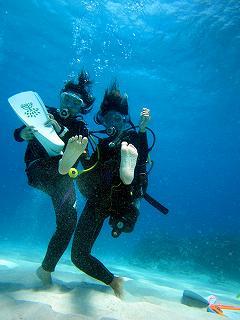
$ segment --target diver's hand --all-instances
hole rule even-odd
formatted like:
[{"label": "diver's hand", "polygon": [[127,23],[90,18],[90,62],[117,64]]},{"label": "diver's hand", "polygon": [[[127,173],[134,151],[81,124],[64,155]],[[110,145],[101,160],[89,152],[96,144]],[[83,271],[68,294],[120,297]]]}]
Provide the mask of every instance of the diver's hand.
[{"label": "diver's hand", "polygon": [[27,126],[23,128],[20,133],[20,137],[24,140],[28,141],[33,139],[34,137],[34,132],[38,132],[37,131],[34,127],[35,126]]},{"label": "diver's hand", "polygon": [[140,115],[139,130],[141,132],[145,132],[145,130],[149,122],[151,117],[150,114],[150,109],[146,108],[143,108]]},{"label": "diver's hand", "polygon": [[56,120],[55,120],[53,115],[49,113],[48,112],[49,118],[49,120],[45,122],[47,123],[43,124],[47,127],[53,126],[53,127],[57,134],[61,131],[61,127]]}]

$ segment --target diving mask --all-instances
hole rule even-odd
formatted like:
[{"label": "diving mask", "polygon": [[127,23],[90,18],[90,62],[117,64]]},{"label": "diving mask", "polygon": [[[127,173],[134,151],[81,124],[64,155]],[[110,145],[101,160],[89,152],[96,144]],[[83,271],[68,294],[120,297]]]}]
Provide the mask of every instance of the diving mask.
[{"label": "diving mask", "polygon": [[62,92],[60,96],[61,100],[61,108],[65,108],[69,110],[70,113],[79,114],[77,113],[82,113],[82,109],[84,108],[84,103],[80,96],[72,92]]},{"label": "diving mask", "polygon": [[128,120],[128,116],[126,116],[118,112],[114,111],[108,111],[102,118],[102,124],[107,128],[115,128],[117,131],[121,131],[125,129],[126,124]]}]

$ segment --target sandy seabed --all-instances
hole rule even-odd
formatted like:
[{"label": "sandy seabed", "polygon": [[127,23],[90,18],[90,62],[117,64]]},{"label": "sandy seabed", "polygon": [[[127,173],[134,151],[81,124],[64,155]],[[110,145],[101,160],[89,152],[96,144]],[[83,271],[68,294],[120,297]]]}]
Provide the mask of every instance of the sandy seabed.
[{"label": "sandy seabed", "polygon": [[[6,255],[0,255],[0,320],[7,320],[91,320],[184,320],[195,320],[218,319],[218,315],[207,312],[205,308],[201,309],[181,304],[181,297],[185,289],[191,290],[205,297],[214,294],[222,304],[239,305],[240,301],[236,299],[239,284],[231,282],[223,283],[215,282],[205,275],[186,275],[168,274],[124,265],[118,266],[112,265],[108,266],[116,275],[123,276],[125,280],[124,284],[125,294],[123,301],[113,295],[112,289],[98,282],[79,271],[70,264],[59,263],[53,276],[54,284],[51,289],[43,289],[39,280],[35,274],[35,270],[40,266],[32,256],[11,257]],[[228,313],[228,319],[240,319],[240,313]]]}]

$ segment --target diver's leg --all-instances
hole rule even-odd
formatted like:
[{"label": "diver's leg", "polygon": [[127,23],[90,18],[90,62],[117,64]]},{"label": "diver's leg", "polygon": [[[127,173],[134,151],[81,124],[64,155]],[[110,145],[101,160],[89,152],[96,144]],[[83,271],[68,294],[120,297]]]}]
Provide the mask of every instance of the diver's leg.
[{"label": "diver's leg", "polygon": [[99,234],[103,224],[105,217],[95,210],[94,205],[87,202],[84,209],[79,219],[74,236],[73,240],[72,251],[72,260],[75,265],[80,269],[89,275],[107,284],[109,284],[113,279],[113,275],[101,262],[91,255],[91,251],[94,244]]},{"label": "diver's leg", "polygon": [[121,159],[120,168],[119,173],[120,171],[120,177],[123,183],[127,185],[131,184],[134,178],[134,172],[136,165],[138,154],[137,149],[131,144],[127,144],[127,142],[123,141],[121,145]]},{"label": "diver's leg", "polygon": [[[49,183],[48,168],[47,164],[44,160],[40,160],[27,167],[26,171],[28,179],[28,184],[32,187],[40,190],[45,193],[49,194],[49,184],[51,184],[51,182]],[[44,270],[41,265],[37,270],[36,274],[38,277],[42,282],[44,286],[47,286],[52,284],[51,272]],[[53,170],[49,171],[50,172],[54,172],[54,168]]]},{"label": "diver's leg", "polygon": [[82,138],[81,134],[80,136],[77,136],[70,138],[67,145],[61,160],[59,162],[59,167],[58,169],[60,174],[64,175],[67,174],[70,169],[76,162],[86,148],[88,142],[88,138],[86,137]]},{"label": "diver's leg", "polygon": [[[49,161],[44,160],[38,161],[26,170],[29,185],[42,191],[51,197],[56,216],[56,225],[57,223],[56,231],[50,240],[46,254],[41,266],[37,271],[37,275],[44,285],[49,285],[52,283],[51,274],[54,270],[57,263],[66,249],[73,233],[77,222],[76,201],[76,196],[73,181],[69,176],[63,176],[58,173],[58,159],[51,158]],[[46,223],[48,218],[46,214]]]},{"label": "diver's leg", "polygon": [[116,277],[97,259],[91,255],[91,251],[94,244],[99,234],[104,222],[106,216],[103,216],[99,211],[95,209],[95,206],[87,201],[84,209],[81,215],[74,235],[72,249],[72,260],[75,265],[81,270],[90,276],[105,283],[106,284],[111,286],[117,296],[122,296],[122,279]]},{"label": "diver's leg", "polygon": [[54,191],[51,196],[56,216],[56,230],[51,239],[48,246],[46,254],[42,263],[42,266],[38,269],[37,274],[44,284],[51,284],[51,274],[55,269],[56,265],[66,249],[70,241],[75,228],[77,222],[76,201],[76,196],[73,181],[67,176],[61,176],[57,180],[54,186]]}]

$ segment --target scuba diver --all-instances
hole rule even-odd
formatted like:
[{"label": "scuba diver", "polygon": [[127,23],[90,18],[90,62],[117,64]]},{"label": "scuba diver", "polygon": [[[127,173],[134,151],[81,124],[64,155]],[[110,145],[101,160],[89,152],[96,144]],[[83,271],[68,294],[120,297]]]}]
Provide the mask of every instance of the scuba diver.
[{"label": "scuba diver", "polygon": [[[146,190],[147,186],[147,180],[146,165],[149,151],[146,132],[146,127],[150,119],[150,109],[143,108],[140,118],[139,131],[131,122],[128,110],[128,101],[126,95],[121,95],[116,81],[110,88],[106,90],[100,109],[95,118],[96,122],[104,126],[106,130],[98,131],[98,133],[106,133],[110,136],[99,140],[94,151],[91,156],[87,166],[77,177],[77,184],[81,193],[86,197],[87,201],[79,220],[74,234],[71,257],[73,262],[80,270],[93,277],[112,287],[116,296],[121,298],[123,294],[123,279],[114,275],[96,258],[91,255],[92,248],[101,230],[105,219],[109,217],[109,223],[112,228],[112,236],[117,237],[123,232],[132,232],[139,214],[139,202]],[[59,172],[63,174],[69,173],[71,175],[72,170],[76,173],[76,169],[71,169],[70,169],[76,160],[73,156],[74,150],[77,155],[81,155],[87,142],[83,142],[81,136],[73,136],[69,141],[62,158],[59,162]],[[93,142],[91,137],[97,132],[92,132],[88,139],[91,145]]]},{"label": "scuba diver", "polygon": [[[73,181],[69,176],[59,174],[58,169],[58,162],[62,155],[50,157],[44,148],[34,136],[34,134],[37,130],[33,127],[23,126],[15,130],[14,134],[15,140],[19,142],[26,141],[28,142],[27,148],[25,154],[26,173],[29,185],[42,191],[50,196],[52,201],[56,217],[56,229],[49,243],[46,254],[41,265],[37,271],[37,275],[44,285],[50,285],[52,281],[51,273],[55,270],[56,265],[66,249],[69,243],[77,223],[76,198],[75,190]],[[60,110],[48,106],[49,119],[45,125],[47,126],[52,125],[59,137],[66,143],[71,136],[80,135],[84,136],[82,143],[87,142],[88,130],[82,116],[91,111],[93,106],[94,98],[91,93],[91,80],[86,72],[83,69],[79,74],[77,83],[72,81],[68,81],[60,92]],[[87,155],[85,152],[78,161],[84,162]]]}]

